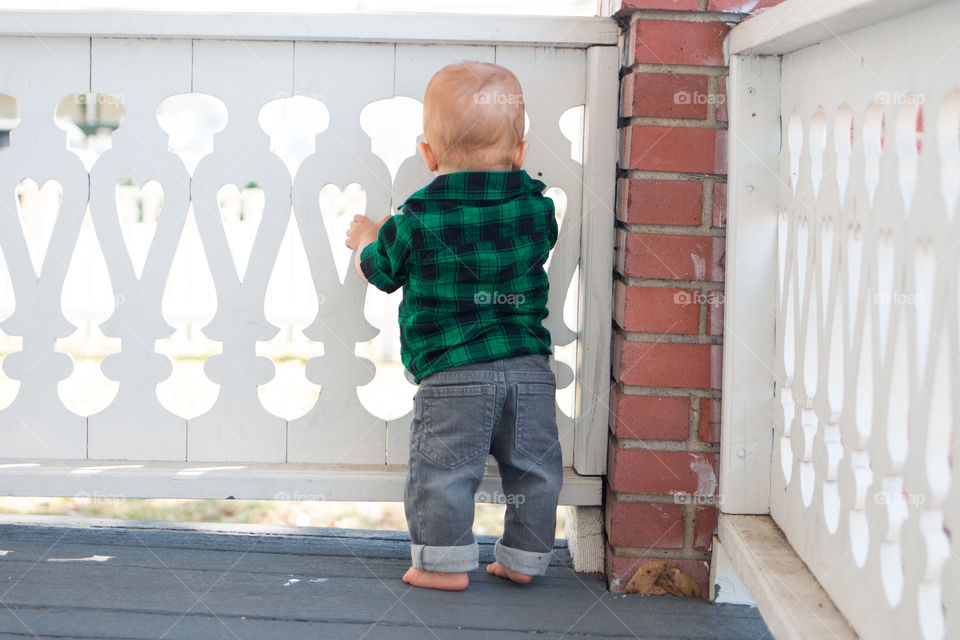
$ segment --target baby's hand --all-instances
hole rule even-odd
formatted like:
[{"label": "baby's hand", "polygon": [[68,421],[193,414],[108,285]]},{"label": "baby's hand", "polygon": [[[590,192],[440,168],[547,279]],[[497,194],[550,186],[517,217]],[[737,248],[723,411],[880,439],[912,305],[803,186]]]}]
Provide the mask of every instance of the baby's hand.
[{"label": "baby's hand", "polygon": [[377,224],[361,214],[353,215],[353,219],[347,231],[347,237],[345,243],[348,248],[355,250],[363,247],[376,239],[379,228],[387,218]]}]

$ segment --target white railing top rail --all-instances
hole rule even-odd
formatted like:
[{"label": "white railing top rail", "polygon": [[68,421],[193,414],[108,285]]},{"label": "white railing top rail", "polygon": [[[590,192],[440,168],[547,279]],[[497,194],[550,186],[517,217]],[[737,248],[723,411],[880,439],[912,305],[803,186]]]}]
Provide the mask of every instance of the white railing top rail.
[{"label": "white railing top rail", "polygon": [[111,10],[34,11],[0,11],[0,36],[143,37],[148,38],[206,39],[388,43],[515,45],[584,48],[595,45],[617,45],[618,27],[612,18],[476,15],[416,13],[325,14],[303,13],[259,13],[245,12],[225,13]]},{"label": "white railing top rail", "polygon": [[777,55],[787,53],[826,40],[839,37],[848,32],[868,26],[896,16],[917,11],[939,1],[937,0],[805,0],[801,6],[791,2],[782,3],[745,21],[731,31],[729,54]]}]

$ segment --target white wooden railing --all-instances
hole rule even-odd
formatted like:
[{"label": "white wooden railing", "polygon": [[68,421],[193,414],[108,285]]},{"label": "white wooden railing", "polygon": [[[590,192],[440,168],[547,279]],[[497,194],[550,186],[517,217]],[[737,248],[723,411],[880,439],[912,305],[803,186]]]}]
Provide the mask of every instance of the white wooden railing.
[{"label": "white wooden railing", "polygon": [[[960,439],[960,320],[958,291],[960,228],[960,55],[957,50],[960,3],[954,1],[790,0],[735,28],[732,32],[729,218],[721,495],[724,514],[769,514],[855,632],[866,638],[960,638],[960,476],[953,464],[954,446]],[[816,624],[819,610],[804,603],[810,595],[796,591],[779,602]],[[786,612],[768,622],[784,635]],[[794,576],[767,580],[789,584]]]},{"label": "white wooden railing", "polygon": [[[297,493],[332,499],[399,499],[407,453],[409,413],[393,420],[374,416],[358,399],[357,388],[374,380],[375,364],[354,353],[378,333],[363,316],[366,286],[352,268],[339,277],[334,255],[344,239],[319,209],[321,188],[359,183],[365,190],[366,214],[377,221],[432,177],[414,154],[414,137],[394,178],[360,123],[360,112],[371,103],[401,97],[419,100],[432,73],[457,59],[493,60],[513,70],[523,83],[532,145],[525,168],[567,198],[559,240],[550,258],[549,327],[555,346],[577,344],[572,366],[554,361],[559,386],[575,388],[574,415],[557,411],[567,475],[564,503],[599,504],[606,449],[617,71],[617,27],[610,19],[378,15],[189,14],[96,11],[92,12],[5,12],[0,23],[0,92],[19,101],[20,118],[0,159],[0,246],[13,290],[12,313],[0,326],[21,348],[3,358],[3,374],[20,382],[18,395],[0,413],[0,493],[8,495],[69,495],[101,491],[133,497],[273,497]],[[174,258],[188,220],[194,221],[216,292],[215,313],[202,332],[223,350],[205,360],[205,375],[220,387],[216,402],[208,412],[188,420],[159,403],[155,387],[171,373],[169,359],[155,345],[174,331],[161,309]],[[115,399],[103,410],[85,417],[68,410],[58,395],[58,382],[71,374],[72,358],[53,347],[74,330],[62,309],[63,282],[87,211],[116,302],[101,331],[120,340],[121,350],[103,361],[102,372],[120,385]],[[290,421],[265,410],[256,388],[273,378],[274,364],[256,350],[279,331],[265,316],[265,297],[285,233],[295,219],[319,309],[303,334],[324,349],[307,363],[305,377],[322,388],[314,408]],[[87,170],[51,117],[66,95],[103,95],[120,102],[125,112],[108,148]],[[181,94],[204,94],[219,101],[229,118],[205,154],[188,162],[157,118],[160,104]],[[273,151],[261,118],[263,105],[293,96],[319,101],[329,114],[329,124],[295,166]],[[131,237],[118,215],[117,184],[130,178],[141,186],[154,179],[162,186],[163,203],[139,277],[130,257]],[[37,273],[34,269],[14,193],[26,177],[37,185],[56,180],[63,198]],[[265,203],[242,269],[234,261],[245,244],[232,242],[217,196],[223,185],[260,185]],[[584,105],[582,160],[571,158],[571,143],[559,128],[562,114]],[[568,295],[577,296],[575,326],[567,325],[562,314]]]}]

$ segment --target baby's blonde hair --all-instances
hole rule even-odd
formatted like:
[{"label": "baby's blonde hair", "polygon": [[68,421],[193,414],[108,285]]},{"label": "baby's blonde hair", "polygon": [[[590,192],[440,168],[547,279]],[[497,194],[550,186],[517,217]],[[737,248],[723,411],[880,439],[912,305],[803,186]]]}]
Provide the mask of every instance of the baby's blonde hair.
[{"label": "baby's blonde hair", "polygon": [[476,167],[510,166],[524,133],[524,105],[521,85],[513,73],[500,65],[478,62],[463,62],[446,66],[433,76],[426,89],[424,99],[424,136],[440,164],[453,167]]}]

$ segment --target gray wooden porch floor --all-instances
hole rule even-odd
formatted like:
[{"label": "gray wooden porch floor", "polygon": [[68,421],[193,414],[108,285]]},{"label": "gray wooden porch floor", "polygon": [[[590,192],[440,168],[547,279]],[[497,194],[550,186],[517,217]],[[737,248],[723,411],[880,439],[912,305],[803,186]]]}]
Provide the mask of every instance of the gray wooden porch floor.
[{"label": "gray wooden porch floor", "polygon": [[408,538],[405,532],[105,520],[51,516],[0,516],[0,637],[217,639],[254,638],[391,639],[467,639],[568,638],[572,640],[682,638],[742,640],[772,638],[756,609],[668,596],[625,596],[609,593],[601,576],[573,573],[565,545],[559,540],[554,565],[530,586],[515,585],[488,575],[483,568],[492,558],[493,537],[480,537],[481,563],[465,592],[449,593],[411,588],[399,579],[409,565]]}]

